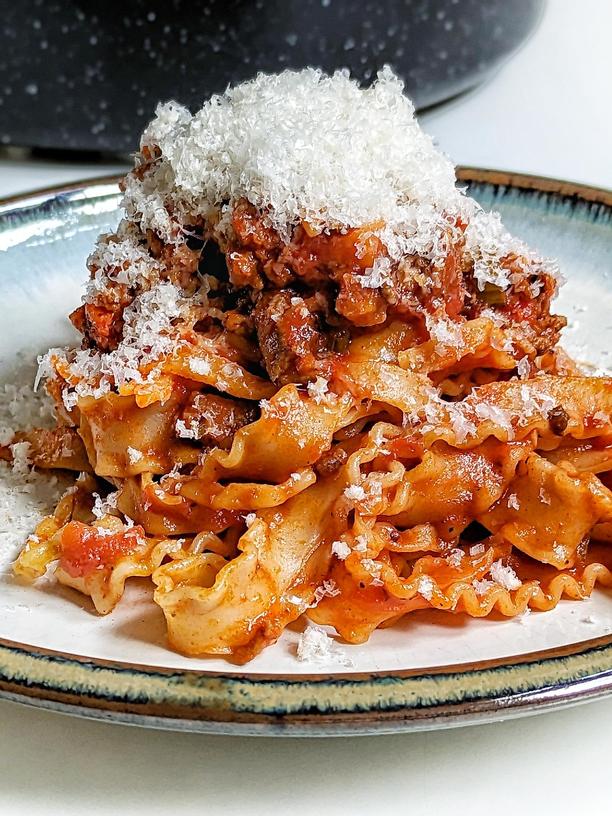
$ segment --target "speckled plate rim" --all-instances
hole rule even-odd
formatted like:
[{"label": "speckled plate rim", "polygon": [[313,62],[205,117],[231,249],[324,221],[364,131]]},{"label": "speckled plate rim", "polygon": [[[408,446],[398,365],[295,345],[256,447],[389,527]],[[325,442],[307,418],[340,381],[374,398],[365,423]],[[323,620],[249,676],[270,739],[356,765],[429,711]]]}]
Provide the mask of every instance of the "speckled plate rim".
[{"label": "speckled plate rim", "polygon": [[[515,657],[421,671],[287,676],[238,673],[228,667],[227,673],[164,669],[57,653],[8,640],[0,640],[0,698],[82,717],[164,729],[223,734],[313,736],[365,735],[432,729],[487,722],[538,713],[601,698],[612,694],[612,636],[574,643],[569,646]],[[553,179],[496,170],[459,168],[458,181],[521,189],[612,208],[612,191]],[[120,176],[107,176],[49,188],[0,200],[0,215],[42,205],[63,195],[73,199],[105,196],[115,193]]]}]

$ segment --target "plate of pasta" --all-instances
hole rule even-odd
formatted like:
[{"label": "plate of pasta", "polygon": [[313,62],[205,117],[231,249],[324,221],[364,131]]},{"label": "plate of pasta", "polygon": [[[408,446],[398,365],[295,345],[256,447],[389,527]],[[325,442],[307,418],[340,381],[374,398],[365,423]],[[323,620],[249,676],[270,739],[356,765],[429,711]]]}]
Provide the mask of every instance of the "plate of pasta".
[{"label": "plate of pasta", "polygon": [[195,115],[175,103],[160,104],[127,175],[22,196],[0,204],[0,284],[5,310],[0,366],[0,696],[71,713],[160,727],[226,733],[313,734],[372,733],[463,724],[544,710],[601,696],[612,689],[612,379],[610,375],[612,193],[582,186],[497,171],[455,168],[420,128],[398,78],[387,68],[364,90],[342,72],[329,76],[309,69],[256,78],[209,99]]}]

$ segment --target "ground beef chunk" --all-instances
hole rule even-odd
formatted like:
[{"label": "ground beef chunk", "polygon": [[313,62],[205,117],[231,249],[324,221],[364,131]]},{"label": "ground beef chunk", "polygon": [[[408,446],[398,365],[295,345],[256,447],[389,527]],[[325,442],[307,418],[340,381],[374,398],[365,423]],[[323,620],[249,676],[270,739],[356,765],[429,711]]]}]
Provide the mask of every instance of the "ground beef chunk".
[{"label": "ground beef chunk", "polygon": [[256,257],[251,251],[230,251],[227,255],[227,263],[231,282],[234,286],[239,288],[248,286],[256,290],[262,290],[264,283],[259,271],[259,265]]},{"label": "ground beef chunk", "polygon": [[501,312],[509,317],[512,325],[519,323],[540,355],[553,349],[559,340],[561,330],[567,323],[567,318],[550,313],[551,300],[556,291],[556,282],[553,277],[535,267],[533,275],[519,277],[508,292],[506,305],[501,308]]},{"label": "ground beef chunk", "polygon": [[264,365],[271,380],[278,385],[294,382],[303,383],[317,376],[317,363],[327,350],[327,338],[320,329],[318,316],[307,308],[306,301],[290,290],[282,290],[276,293],[264,292],[258,302],[254,312],[254,321]]},{"label": "ground beef chunk", "polygon": [[84,336],[85,346],[94,347],[103,352],[111,351],[116,348],[121,339],[123,330],[123,310],[127,304],[117,303],[87,303],[79,307],[71,313],[69,317],[74,326]]},{"label": "ground beef chunk", "polygon": [[347,452],[342,448],[336,446],[323,454],[314,466],[316,473],[323,477],[328,476],[334,473],[345,463],[348,458]]},{"label": "ground beef chunk", "polygon": [[561,405],[557,405],[548,413],[548,419],[549,425],[553,433],[559,436],[563,434],[567,427],[569,422],[569,416],[565,410]]},{"label": "ground beef chunk", "polygon": [[365,327],[379,325],[385,322],[387,315],[387,303],[381,291],[374,288],[364,288],[360,282],[359,277],[350,271],[342,275],[339,282],[339,291],[336,303],[337,312],[355,325]]},{"label": "ground beef chunk", "polygon": [[[193,294],[200,285],[200,280],[197,273],[202,247],[192,248],[186,243],[177,245],[164,243],[155,233],[150,230],[146,232],[151,255],[162,264],[162,278],[181,288],[188,294]],[[188,235],[189,242],[192,243],[192,237]]]},{"label": "ground beef chunk", "polygon": [[195,393],[183,410],[179,418],[192,433],[194,438],[202,442],[205,446],[218,447],[226,450],[230,448],[235,434],[238,429],[256,420],[259,412],[257,405],[245,400],[232,399],[214,394]]},{"label": "ground beef chunk", "polygon": [[234,207],[232,214],[232,225],[237,238],[241,245],[246,248],[257,251],[270,251],[279,249],[282,243],[279,234],[272,228],[265,225],[264,218],[250,202],[243,200]]},{"label": "ground beef chunk", "polygon": [[519,264],[515,259],[507,259],[504,263],[511,275],[512,285],[506,289],[488,285],[481,291],[471,275],[471,270],[466,274],[469,292],[462,315],[469,319],[477,317],[486,309],[490,309],[507,319],[510,326],[518,327],[539,355],[550,352],[558,343],[561,331],[567,322],[565,318],[550,312],[551,300],[556,291],[556,280],[537,266],[533,266],[533,275],[525,275],[524,268],[525,262]]},{"label": "ground beef chunk", "polygon": [[190,232],[186,233],[188,243],[176,245],[166,244],[152,231],[147,232],[146,239],[150,256],[160,262],[161,272],[142,285],[137,286],[118,283],[115,279],[116,274],[121,269],[108,267],[101,270],[95,264],[89,266],[91,278],[95,278],[102,271],[104,278],[104,287],[89,293],[84,304],[72,312],[70,318],[76,329],[84,335],[84,347],[91,347],[103,352],[115,350],[122,338],[124,321],[123,312],[133,301],[140,290],[163,280],[169,281],[181,288],[188,295],[193,295],[202,284],[197,271],[205,241],[197,233],[200,227],[189,227]]},{"label": "ground beef chunk", "polygon": [[[92,468],[89,462],[83,442],[76,429],[61,425],[53,429],[34,428],[27,431],[16,433],[13,442],[28,442],[30,446],[28,456],[34,466],[44,469],[63,469],[81,472],[91,472]],[[0,459],[11,460],[12,456],[9,447],[0,447]]]}]

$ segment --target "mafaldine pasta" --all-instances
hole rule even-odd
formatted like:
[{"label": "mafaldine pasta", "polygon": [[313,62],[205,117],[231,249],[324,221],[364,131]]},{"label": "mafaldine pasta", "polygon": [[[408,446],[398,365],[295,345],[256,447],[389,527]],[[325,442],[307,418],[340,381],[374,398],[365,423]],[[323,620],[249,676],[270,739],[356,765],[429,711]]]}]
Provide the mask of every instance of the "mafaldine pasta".
[{"label": "mafaldine pasta", "polygon": [[77,481],[27,540],[14,566],[18,576],[34,581],[51,568],[58,582],[89,596],[100,614],[111,613],[132,578],[147,578],[166,619],[170,646],[187,655],[224,655],[237,663],[250,660],[300,617],[331,627],[348,643],[364,643],[377,627],[389,626],[414,610],[431,609],[482,617],[494,613],[512,617],[590,595],[596,584],[612,586],[612,378],[586,375],[557,345],[565,320],[549,310],[560,280],[555,263],[541,257],[505,230],[497,214],[484,211],[455,184],[454,168],[420,129],[400,81],[387,68],[364,90],[342,72],[329,76],[311,69],[259,77],[211,98],[195,115],[176,103],[162,104],[142,137],[134,166],[122,183],[124,217],[114,234],[101,235],[88,261],[89,277],[81,305],[69,317],[83,337],[80,348],[50,350],[41,361],[40,376],[56,403],[57,427],[18,434],[36,468],[74,470]]}]

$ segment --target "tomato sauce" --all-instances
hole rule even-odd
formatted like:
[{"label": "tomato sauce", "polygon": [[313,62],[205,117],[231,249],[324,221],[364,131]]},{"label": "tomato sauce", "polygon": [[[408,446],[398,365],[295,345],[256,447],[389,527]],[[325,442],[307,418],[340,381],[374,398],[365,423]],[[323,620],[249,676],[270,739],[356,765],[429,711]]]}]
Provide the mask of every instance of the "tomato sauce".
[{"label": "tomato sauce", "polygon": [[65,526],[62,533],[60,546],[61,552],[59,566],[74,578],[86,577],[98,570],[110,568],[116,564],[119,559],[132,554],[142,547],[144,532],[143,527],[137,526],[108,535],[100,533],[99,529],[87,525],[77,521],[72,521]]}]

